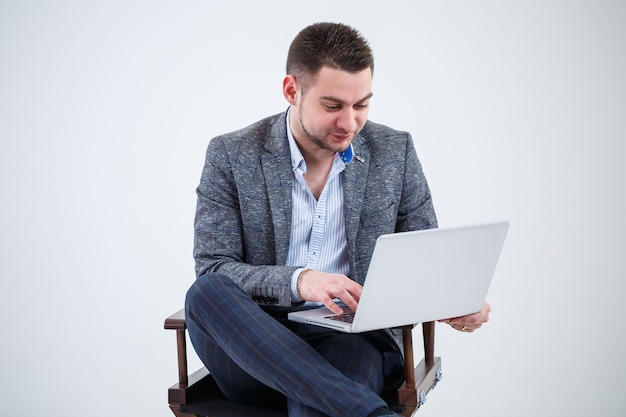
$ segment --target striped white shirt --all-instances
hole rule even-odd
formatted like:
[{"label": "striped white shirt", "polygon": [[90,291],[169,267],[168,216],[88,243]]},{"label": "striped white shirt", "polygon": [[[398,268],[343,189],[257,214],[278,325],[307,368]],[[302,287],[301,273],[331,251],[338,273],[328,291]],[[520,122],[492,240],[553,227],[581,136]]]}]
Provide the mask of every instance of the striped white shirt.
[{"label": "striped white shirt", "polygon": [[293,301],[301,301],[297,294],[296,287],[296,281],[299,274],[304,268],[310,268],[314,270],[347,275],[349,271],[349,267],[343,208],[343,172],[345,168],[345,164],[337,153],[324,187],[317,201],[312,194],[303,176],[307,171],[306,163],[290,129],[288,110],[287,115],[287,134],[290,147],[293,177],[292,196],[292,218],[290,242],[286,265],[300,267],[293,273],[291,285]]}]

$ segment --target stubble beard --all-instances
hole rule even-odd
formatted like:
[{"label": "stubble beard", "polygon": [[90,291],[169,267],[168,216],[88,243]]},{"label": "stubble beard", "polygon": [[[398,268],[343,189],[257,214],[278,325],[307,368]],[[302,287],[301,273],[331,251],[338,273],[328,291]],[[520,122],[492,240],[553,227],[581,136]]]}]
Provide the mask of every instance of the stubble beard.
[{"label": "stubble beard", "polygon": [[309,141],[321,149],[326,150],[332,152],[341,152],[347,149],[355,136],[353,136],[350,141],[346,141],[345,146],[338,146],[334,148],[324,140],[329,134],[329,132],[325,132],[324,136],[320,137],[309,132],[305,126],[302,119],[302,115],[301,110],[298,115],[298,120],[302,131],[306,136]]}]

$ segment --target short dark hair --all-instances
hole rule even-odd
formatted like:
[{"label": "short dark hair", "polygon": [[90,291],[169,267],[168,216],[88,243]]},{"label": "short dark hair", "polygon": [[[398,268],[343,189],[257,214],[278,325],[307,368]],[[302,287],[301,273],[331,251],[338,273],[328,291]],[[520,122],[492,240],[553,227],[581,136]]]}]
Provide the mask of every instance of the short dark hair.
[{"label": "short dark hair", "polygon": [[370,68],[373,74],[374,66],[374,60],[372,51],[366,39],[355,29],[347,25],[335,23],[315,23],[305,28],[295,37],[290,46],[287,59],[286,72],[295,76],[302,84],[306,85],[314,79],[323,67],[328,67],[354,73]]}]

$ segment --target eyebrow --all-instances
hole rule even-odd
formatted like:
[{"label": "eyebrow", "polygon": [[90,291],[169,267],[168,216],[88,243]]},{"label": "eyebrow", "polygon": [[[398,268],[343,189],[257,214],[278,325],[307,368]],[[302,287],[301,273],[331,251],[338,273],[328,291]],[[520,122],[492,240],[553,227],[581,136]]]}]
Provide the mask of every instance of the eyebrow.
[{"label": "eyebrow", "polygon": [[[332,96],[324,96],[320,97],[320,100],[324,100],[331,101],[337,103],[343,104],[345,102],[344,101]],[[359,103],[365,101],[369,99],[373,96],[373,93],[370,93],[363,98],[357,101],[357,103]]]}]

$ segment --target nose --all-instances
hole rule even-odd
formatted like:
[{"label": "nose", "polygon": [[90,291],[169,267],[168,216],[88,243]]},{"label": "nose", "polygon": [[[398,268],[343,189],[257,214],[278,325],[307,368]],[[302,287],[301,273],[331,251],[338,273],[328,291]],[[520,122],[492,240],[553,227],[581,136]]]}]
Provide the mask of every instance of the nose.
[{"label": "nose", "polygon": [[336,126],[340,129],[346,132],[353,132],[358,131],[362,122],[363,115],[358,111],[351,107],[346,107],[339,112],[336,122]]}]

